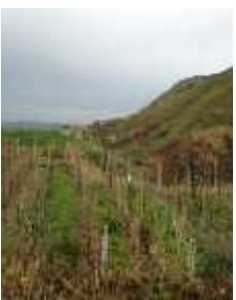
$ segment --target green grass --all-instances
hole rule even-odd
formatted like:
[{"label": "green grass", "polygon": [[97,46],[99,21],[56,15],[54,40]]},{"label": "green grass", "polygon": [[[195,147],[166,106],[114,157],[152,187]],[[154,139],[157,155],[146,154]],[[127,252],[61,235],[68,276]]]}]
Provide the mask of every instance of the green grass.
[{"label": "green grass", "polygon": [[95,209],[94,213],[95,217],[100,225],[101,234],[104,226],[108,226],[109,242],[109,268],[114,269],[125,269],[129,268],[131,261],[131,255],[127,239],[124,233],[124,224],[122,223],[123,219],[115,204],[113,196],[109,188],[100,182],[93,181],[88,187],[90,196],[95,198]]},{"label": "green grass", "polygon": [[62,129],[49,130],[31,129],[3,129],[1,133],[2,134],[1,136],[2,140],[20,140],[20,142],[24,145],[32,146],[35,142],[39,146],[46,146],[54,143],[56,147],[57,146],[61,147],[65,146],[66,142],[68,139],[63,133]]},{"label": "green grass", "polygon": [[62,259],[73,267],[77,264],[79,249],[79,243],[77,231],[78,225],[79,212],[79,208],[76,193],[76,188],[72,180],[63,166],[52,168],[50,187],[46,201],[47,223],[48,230],[46,243],[51,253],[55,258]]},{"label": "green grass", "polygon": [[231,196],[222,198],[222,197],[212,195],[211,197],[204,198],[204,210],[201,215],[191,219],[192,225],[192,231],[196,238],[197,243],[196,264],[197,274],[202,277],[216,277],[220,275],[232,273],[232,267],[233,263],[232,258],[232,234],[233,230],[232,225],[232,201]]}]

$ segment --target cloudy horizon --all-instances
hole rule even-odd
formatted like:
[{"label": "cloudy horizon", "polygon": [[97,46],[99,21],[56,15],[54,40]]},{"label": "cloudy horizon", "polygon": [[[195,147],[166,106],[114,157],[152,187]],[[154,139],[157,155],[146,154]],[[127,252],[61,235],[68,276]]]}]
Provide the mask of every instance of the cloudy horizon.
[{"label": "cloudy horizon", "polygon": [[84,9],[2,9],[2,121],[21,121],[63,123],[85,123],[100,119],[121,116],[134,112],[150,103],[153,99],[179,80],[196,75],[206,75],[219,72],[232,66],[233,62],[233,17],[231,9],[202,9],[158,10],[106,10]]}]

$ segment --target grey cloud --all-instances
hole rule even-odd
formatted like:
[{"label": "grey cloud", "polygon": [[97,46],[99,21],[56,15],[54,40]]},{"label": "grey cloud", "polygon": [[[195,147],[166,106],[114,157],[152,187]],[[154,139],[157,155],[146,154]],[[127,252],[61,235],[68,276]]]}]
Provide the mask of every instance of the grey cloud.
[{"label": "grey cloud", "polygon": [[189,10],[172,10],[158,11],[124,10],[36,9],[2,9],[2,120],[25,120],[61,122],[83,122],[132,112],[147,104],[152,99],[178,80],[188,76],[216,72],[228,67],[232,64],[232,11],[227,9]]}]

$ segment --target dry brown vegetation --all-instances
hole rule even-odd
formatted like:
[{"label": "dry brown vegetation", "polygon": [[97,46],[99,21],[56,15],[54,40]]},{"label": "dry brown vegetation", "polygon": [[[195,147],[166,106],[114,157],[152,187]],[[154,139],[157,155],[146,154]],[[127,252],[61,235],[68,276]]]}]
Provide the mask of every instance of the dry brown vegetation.
[{"label": "dry brown vegetation", "polygon": [[[2,206],[2,294],[5,299],[169,299],[230,299],[232,295],[232,208],[230,177],[214,180],[214,157],[203,161],[199,158],[201,168],[208,170],[207,176],[200,179],[205,189],[193,187],[191,180],[186,182],[185,173],[179,176],[179,181],[174,181],[176,172],[182,169],[183,157],[179,158],[174,150],[178,148],[184,153],[203,154],[204,140],[196,138],[193,144],[179,144],[164,153],[169,158],[161,157],[169,164],[164,166],[164,170],[174,162],[173,173],[160,173],[161,183],[144,169],[137,167],[127,160],[104,149],[98,141],[89,132],[80,138],[56,136],[44,140],[35,133],[31,143],[18,133],[15,137],[2,141],[2,192],[4,196]],[[219,167],[222,161],[217,157]],[[207,147],[206,156],[210,153]],[[199,173],[199,167],[194,172]]]}]

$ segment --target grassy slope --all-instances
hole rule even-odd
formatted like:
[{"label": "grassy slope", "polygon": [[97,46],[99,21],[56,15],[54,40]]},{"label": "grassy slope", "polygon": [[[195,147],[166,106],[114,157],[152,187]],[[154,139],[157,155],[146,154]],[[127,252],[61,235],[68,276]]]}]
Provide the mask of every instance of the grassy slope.
[{"label": "grassy slope", "polygon": [[[227,128],[230,132],[232,125],[232,68],[219,74],[201,77],[201,80],[195,79],[188,79],[177,84],[141,111],[125,119],[116,121],[110,128],[116,133],[116,138],[115,146],[132,153],[133,149],[137,149],[137,145],[140,152],[144,152],[160,148],[177,139],[190,137],[194,134],[210,128]],[[108,135],[110,131],[108,128]]]}]

